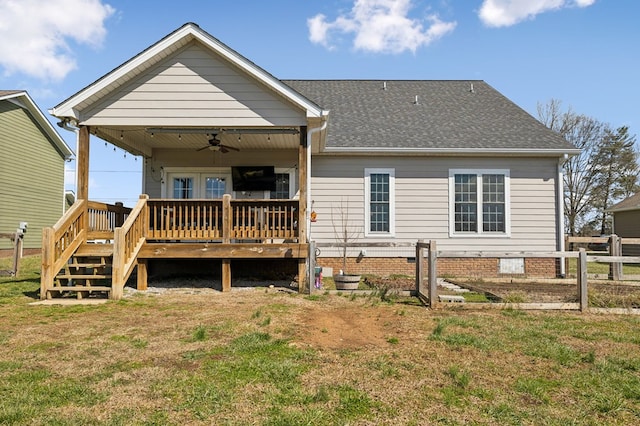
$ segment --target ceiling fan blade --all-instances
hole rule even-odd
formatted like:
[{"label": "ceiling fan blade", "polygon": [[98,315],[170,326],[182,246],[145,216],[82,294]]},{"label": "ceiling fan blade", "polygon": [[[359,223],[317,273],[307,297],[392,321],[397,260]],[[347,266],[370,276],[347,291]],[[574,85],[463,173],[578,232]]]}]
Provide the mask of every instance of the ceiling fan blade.
[{"label": "ceiling fan blade", "polygon": [[231,150],[232,151],[236,151],[237,153],[241,149],[226,145],[221,145],[220,144],[221,148],[223,148],[227,151]]},{"label": "ceiling fan blade", "polygon": [[199,148],[196,150],[197,152],[210,148],[210,145],[206,145],[208,146],[205,146],[201,148]]}]

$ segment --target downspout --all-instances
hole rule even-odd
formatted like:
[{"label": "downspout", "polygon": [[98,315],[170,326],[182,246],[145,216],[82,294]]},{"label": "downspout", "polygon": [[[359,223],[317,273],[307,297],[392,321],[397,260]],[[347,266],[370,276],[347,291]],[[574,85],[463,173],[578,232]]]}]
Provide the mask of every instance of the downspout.
[{"label": "downspout", "polygon": [[[557,214],[558,218],[557,223],[558,247],[558,251],[563,252],[565,251],[564,224],[564,179],[563,164],[568,158],[568,154],[565,153],[564,156],[558,159],[557,170]],[[563,279],[566,275],[565,264],[565,259],[562,257],[560,264],[560,275]]]},{"label": "downspout", "polygon": [[307,154],[307,174],[306,178],[307,182],[306,201],[306,213],[305,218],[307,234],[307,242],[311,241],[311,212],[312,204],[311,189],[311,158],[312,136],[313,134],[324,130],[327,126],[327,122],[326,117],[321,126],[316,128],[308,129],[307,134],[307,141],[308,145]]}]

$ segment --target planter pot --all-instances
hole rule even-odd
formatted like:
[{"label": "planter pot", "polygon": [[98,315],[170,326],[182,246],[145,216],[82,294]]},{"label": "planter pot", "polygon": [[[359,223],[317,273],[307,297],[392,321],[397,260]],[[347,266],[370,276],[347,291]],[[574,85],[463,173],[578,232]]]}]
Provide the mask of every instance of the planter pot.
[{"label": "planter pot", "polygon": [[340,275],[335,275],[334,278],[335,285],[337,290],[357,290],[358,288],[361,277],[359,274],[342,274]]}]

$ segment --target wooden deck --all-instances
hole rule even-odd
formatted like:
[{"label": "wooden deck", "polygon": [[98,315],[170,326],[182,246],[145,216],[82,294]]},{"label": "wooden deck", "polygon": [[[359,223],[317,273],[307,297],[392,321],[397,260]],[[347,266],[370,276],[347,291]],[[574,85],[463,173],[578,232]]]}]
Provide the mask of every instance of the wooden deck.
[{"label": "wooden deck", "polygon": [[[110,258],[112,263],[110,298],[119,299],[126,281],[137,267],[138,289],[147,289],[147,260],[159,258],[215,258],[222,259],[222,291],[231,290],[231,259],[269,258],[274,259],[298,259],[298,272],[301,282],[300,291],[306,287],[306,264],[309,248],[304,238],[300,238],[298,224],[303,221],[299,200],[234,200],[228,195],[216,200],[200,200],[150,199],[144,194],[133,209],[79,200],[69,210],[54,227],[43,229],[43,248],[41,284],[41,298],[47,298],[61,287],[54,285],[57,275],[73,257],[97,256]],[[88,244],[91,240],[101,240],[101,243]]]}]

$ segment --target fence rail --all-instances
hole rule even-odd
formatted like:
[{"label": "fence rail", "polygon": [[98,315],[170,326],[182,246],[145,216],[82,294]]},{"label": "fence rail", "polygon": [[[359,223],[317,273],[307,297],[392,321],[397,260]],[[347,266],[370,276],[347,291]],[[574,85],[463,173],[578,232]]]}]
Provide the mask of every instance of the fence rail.
[{"label": "fence rail", "polygon": [[[438,250],[436,241],[429,241],[419,240],[415,243],[404,242],[400,243],[363,243],[351,242],[346,244],[342,243],[320,243],[312,242],[311,247],[339,247],[356,248],[379,247],[415,247],[416,256],[415,290],[417,295],[428,306],[432,308],[438,305],[438,299],[437,270],[438,258],[555,258],[559,259],[578,258],[578,271],[575,284],[578,303],[544,303],[518,304],[522,307],[527,307],[533,309],[576,309],[582,311],[588,310],[588,287],[587,262],[597,262],[614,264],[640,263],[640,256],[609,256],[589,255],[584,248],[574,251],[529,252],[521,251],[510,252],[500,251],[444,251]],[[310,259],[316,262],[315,256],[311,255]],[[428,266],[425,270],[425,258]]]}]

